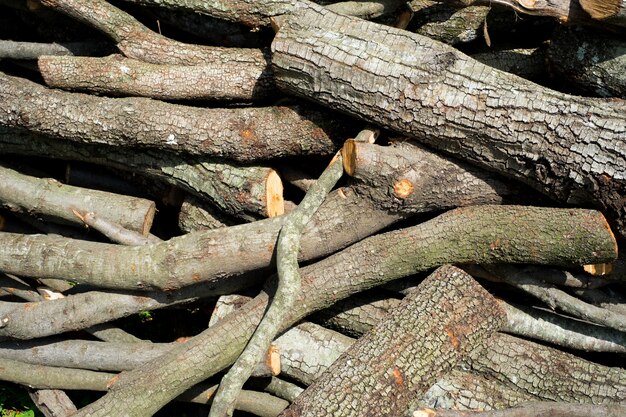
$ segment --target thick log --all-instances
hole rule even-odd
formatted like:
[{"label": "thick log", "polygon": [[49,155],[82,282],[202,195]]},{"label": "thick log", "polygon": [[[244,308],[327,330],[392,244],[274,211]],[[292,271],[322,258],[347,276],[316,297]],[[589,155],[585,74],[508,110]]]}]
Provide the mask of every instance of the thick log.
[{"label": "thick log", "polygon": [[[598,256],[615,258],[615,245],[612,235],[605,229],[601,241],[610,240],[610,245],[594,243],[587,224],[571,210],[485,206],[476,206],[452,211],[414,227],[377,235],[355,244],[341,252],[301,269],[303,285],[301,295],[283,329],[316,311],[357,292],[366,290],[392,280],[447,263],[464,262],[488,263],[505,262],[528,262],[563,264],[574,262],[589,263],[589,257],[598,260]],[[191,339],[183,346],[177,346],[164,356],[137,369],[123,374],[107,395],[79,411],[74,417],[102,417],[124,413],[131,417],[149,417],[165,404],[192,385],[200,382],[228,366],[239,355],[267,307],[268,294],[262,293],[234,314]],[[598,216],[597,212],[586,211],[583,217]]]},{"label": "thick log", "polygon": [[287,107],[211,109],[178,105],[142,98],[108,98],[76,93],[63,92],[45,88],[27,80],[0,74],[0,125],[14,128],[19,127],[33,132],[55,136],[60,140],[82,143],[103,144],[114,146],[165,149],[197,155],[221,157],[243,162],[293,155],[332,155],[336,151],[338,142],[344,140],[345,128],[339,120],[310,107],[295,106]]},{"label": "thick log", "polygon": [[426,279],[393,310],[382,322],[356,342],[286,410],[280,416],[325,416],[329,412],[336,416],[400,415],[404,411],[413,396],[424,394],[428,388],[450,369],[480,341],[487,338],[503,324],[506,315],[495,299],[464,271],[451,266],[442,266]]},{"label": "thick log", "polygon": [[621,144],[626,135],[626,101],[604,100],[577,97],[555,92],[486,66],[450,47],[419,35],[336,14],[307,2],[301,2],[281,27],[272,45],[272,62],[278,86],[288,91],[406,134],[432,146],[520,180],[561,201],[586,204],[591,200],[600,206],[615,223],[620,234],[626,235],[626,178],[621,167],[626,166],[626,152]]},{"label": "thick log", "polygon": [[37,178],[22,174],[12,169],[0,166],[0,205],[14,212],[42,215],[49,219],[72,224],[82,224],[81,220],[74,214],[73,210],[84,212],[96,212],[100,216],[146,236],[149,232],[154,218],[156,208],[154,202],[144,199],[66,185],[53,179]]},{"label": "thick log", "polygon": [[546,76],[546,52],[544,48],[513,48],[509,49],[491,50],[486,52],[482,52],[470,55],[472,58],[484,64],[502,71],[516,75],[529,80],[537,80]]},{"label": "thick log", "polygon": [[17,130],[0,127],[0,141],[3,151],[31,156],[43,156],[54,158],[86,161],[103,165],[126,172],[130,171],[157,178],[196,195],[206,200],[227,214],[246,221],[251,221],[259,218],[272,217],[282,214],[284,210],[284,203],[282,193],[282,180],[272,168],[261,166],[243,166],[216,160],[179,155],[172,153],[148,149],[141,152],[132,152],[114,147],[77,144],[27,132],[21,129]]},{"label": "thick log", "polygon": [[552,38],[546,54],[549,68],[557,79],[565,81],[573,86],[602,97],[617,97],[626,99],[626,46],[623,36],[613,35],[579,27],[562,27],[557,30]]},{"label": "thick log", "polygon": [[[506,200],[514,200],[521,190],[513,184],[504,182],[497,176],[467,164],[432,153],[421,146],[406,142],[395,143],[387,147],[347,140],[343,148],[344,168],[347,174],[368,185],[363,191],[376,206],[386,210],[413,214],[432,211],[434,206],[444,210],[460,206],[483,204],[499,204]],[[437,187],[424,187],[425,184],[437,184]]]},{"label": "thick log", "polygon": [[43,413],[45,417],[67,417],[78,410],[70,398],[63,391],[57,390],[45,390],[38,390],[29,392],[29,396],[38,409]]},{"label": "thick log", "polygon": [[276,94],[276,88],[271,75],[268,70],[267,58],[262,56],[258,62],[238,62],[234,56],[233,60],[193,66],[152,64],[119,56],[113,56],[102,58],[46,56],[38,58],[38,67],[47,85],[55,88],[118,96],[133,96],[146,97],[164,100],[221,100],[254,101],[268,98]]},{"label": "thick log", "polygon": [[410,2],[410,6],[414,13],[412,24],[417,26],[416,33],[452,45],[474,41],[482,36],[484,25],[491,8],[487,6],[474,6],[459,8],[453,5],[441,3],[433,0],[414,0]]},{"label": "thick log", "polygon": [[233,220],[228,218],[216,210],[203,203],[197,198],[192,195],[187,195],[181,205],[178,217],[178,226],[183,232],[188,233],[195,231],[207,229],[214,229],[236,224]]}]

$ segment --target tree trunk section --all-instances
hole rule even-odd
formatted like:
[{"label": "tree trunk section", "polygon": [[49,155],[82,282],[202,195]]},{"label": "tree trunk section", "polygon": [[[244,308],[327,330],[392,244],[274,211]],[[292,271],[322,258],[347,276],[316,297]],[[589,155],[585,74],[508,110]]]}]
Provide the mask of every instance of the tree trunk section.
[{"label": "tree trunk section", "polygon": [[406,134],[432,146],[520,180],[559,200],[575,203],[595,201],[615,223],[620,234],[626,236],[626,175],[623,169],[626,164],[626,148],[622,145],[626,134],[626,102],[619,100],[603,100],[577,97],[555,92],[486,66],[448,46],[416,34],[336,14],[307,2],[300,2],[281,27],[272,45],[272,62],[278,86],[287,91]]}]

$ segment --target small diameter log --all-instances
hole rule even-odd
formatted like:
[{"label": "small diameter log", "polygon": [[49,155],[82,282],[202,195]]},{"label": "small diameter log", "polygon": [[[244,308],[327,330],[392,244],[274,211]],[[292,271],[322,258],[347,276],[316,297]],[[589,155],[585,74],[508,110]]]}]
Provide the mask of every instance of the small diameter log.
[{"label": "small diameter log", "polygon": [[[435,207],[445,209],[468,205],[502,203],[506,198],[513,199],[520,191],[518,187],[504,182],[495,175],[467,164],[432,153],[419,145],[406,142],[397,142],[390,146],[384,146],[347,140],[342,150],[345,172],[369,186],[363,190],[376,206],[389,211],[415,214],[430,211]],[[436,188],[426,184],[437,184]]]},{"label": "small diameter log", "polygon": [[487,6],[473,6],[460,8],[452,5],[446,4],[431,0],[414,0],[410,2],[410,6],[414,13],[412,25],[418,26],[415,32],[421,35],[452,45],[474,41],[482,36],[484,25],[491,8]]},{"label": "small diameter log", "polygon": [[594,404],[612,404],[626,401],[626,370],[616,367],[608,367],[589,362],[562,351],[504,334],[494,334],[490,340],[483,344],[483,348],[472,351],[465,365],[473,372],[478,372],[488,377],[509,385],[513,383],[517,388],[531,395],[537,395],[544,400]]},{"label": "small diameter log", "polygon": [[76,144],[30,133],[23,130],[14,130],[0,127],[0,142],[5,151],[13,153],[93,162],[124,171],[130,171],[158,178],[207,200],[226,214],[248,221],[280,215],[284,210],[284,203],[282,195],[282,182],[276,171],[268,167],[260,166],[242,166],[222,161],[178,155],[173,153],[147,149],[141,152],[132,152],[114,147]]},{"label": "small diameter log", "polygon": [[565,86],[579,88],[584,91],[604,97],[618,97],[626,99],[626,43],[624,37],[608,33],[603,33],[579,27],[560,27],[555,32],[548,47],[546,55],[549,68],[557,80],[564,80]]},{"label": "small diameter log", "polygon": [[272,44],[272,62],[277,84],[286,91],[318,102],[413,137],[427,144],[524,182],[558,200],[586,204],[592,201],[600,206],[616,224],[618,233],[626,234],[626,176],[621,167],[626,166],[626,151],[619,145],[626,134],[626,101],[583,98],[555,92],[515,76],[490,68],[445,45],[416,34],[336,14],[302,0],[279,30]]},{"label": "small diameter log", "polygon": [[83,55],[92,55],[101,53],[106,51],[109,52],[110,48],[102,43],[96,42],[80,42],[56,43],[17,42],[8,40],[0,40],[0,59],[6,58],[10,59],[33,60],[45,55],[60,56]]},{"label": "small diameter log", "polygon": [[224,100],[251,101],[264,99],[276,94],[276,89],[266,60],[262,59],[258,62],[237,62],[235,56],[231,61],[200,65],[165,65],[153,64],[117,56],[103,58],[46,56],[38,58],[39,69],[46,83],[50,87],[118,96],[136,96],[167,100]]},{"label": "small diameter log", "polygon": [[155,203],[146,199],[81,188],[63,184],[53,179],[47,178],[37,178],[25,175],[0,165],[0,205],[14,212],[42,215],[52,220],[75,224],[82,224],[81,220],[74,214],[73,210],[84,212],[96,212],[99,216],[119,224],[126,228],[140,233],[144,236],[148,235],[155,215]]},{"label": "small diameter log", "polygon": [[[65,278],[71,277],[102,287],[144,289],[156,286],[171,289],[208,280],[219,280],[253,270],[272,266],[275,242],[285,218],[277,218],[226,228],[192,233],[155,245],[132,248],[46,236],[28,237],[16,234],[0,233],[0,253],[7,250],[16,256],[11,263],[20,258],[24,263],[19,266],[23,273],[28,270],[40,277],[53,275]],[[348,187],[332,192],[306,229],[299,260],[308,260],[329,254],[360,240],[403,218],[402,214],[392,214],[376,209]],[[347,221],[356,218],[360,220],[349,228],[344,227]],[[50,247],[57,247],[61,252],[57,254],[50,253]],[[15,245],[25,237],[28,241],[25,246]],[[36,266],[43,259],[48,259],[47,265]],[[13,251],[19,248],[26,250],[19,255]],[[85,250],[95,255],[85,257]],[[63,262],[54,261],[63,258]],[[213,262],[206,262],[209,257]],[[136,265],[133,270],[129,265]]]},{"label": "small diameter log", "polygon": [[236,224],[233,220],[229,219],[218,211],[201,202],[200,200],[192,195],[187,195],[184,200],[181,206],[178,217],[178,226],[183,232],[188,233],[195,231],[220,228]]},{"label": "small diameter log", "polygon": [[414,411],[411,417],[542,417],[546,416],[555,417],[587,417],[591,416],[616,417],[620,417],[626,415],[626,406],[617,404],[607,405],[595,405],[563,403],[543,402],[529,402],[516,407],[502,410],[490,411],[463,411],[436,409],[423,409]]},{"label": "small diameter log", "polygon": [[214,108],[200,108],[178,105],[142,98],[108,98],[78,93],[62,92],[46,88],[27,80],[0,74],[0,126],[23,128],[33,132],[55,136],[60,140],[125,147],[146,147],[205,156],[215,156],[245,162],[291,155],[333,155],[337,148],[336,142],[344,130],[341,122],[318,109],[307,106],[220,109]]},{"label": "small diameter log", "polygon": [[125,228],[118,224],[101,217],[92,212],[82,213],[77,210],[73,210],[74,214],[87,226],[101,233],[113,242],[131,246],[144,245],[160,242],[162,240],[153,235],[149,235],[145,236],[141,234]]},{"label": "small diameter log", "polygon": [[424,393],[440,377],[454,367],[458,360],[482,340],[487,338],[504,323],[505,313],[494,298],[465,272],[452,266],[443,266],[426,279],[393,310],[386,319],[352,345],[327,371],[299,396],[296,400],[281,416],[326,416],[330,412],[336,416],[399,415],[405,410],[411,398]]},{"label": "small diameter log", "polygon": [[30,392],[29,393],[30,398],[37,407],[44,415],[46,417],[67,417],[78,410],[70,398],[63,391],[42,389]]},{"label": "small diameter log", "polygon": [[[299,301],[295,304],[290,318],[282,326],[286,328],[310,314],[352,294],[443,264],[458,262],[486,263],[531,261],[546,264],[590,263],[591,259],[615,258],[615,241],[596,211],[486,206],[476,206],[452,211],[414,227],[381,234],[362,240],[341,252],[302,269],[303,285]],[[266,293],[262,293],[234,314],[191,339],[183,346],[177,346],[164,356],[137,369],[123,374],[107,395],[79,411],[74,417],[104,417],[125,413],[130,417],[148,417],[191,386],[202,381],[231,364],[241,352],[267,307],[268,297]],[[588,221],[601,225],[600,237],[593,234]]]},{"label": "small diameter log", "polygon": [[288,215],[279,233],[276,248],[277,275],[278,279],[277,288],[268,309],[244,350],[221,381],[208,417],[228,417],[232,416],[236,399],[244,384],[250,376],[254,365],[276,336],[282,325],[290,314],[294,304],[297,300],[302,285],[298,261],[301,239],[306,226],[311,220],[321,205],[343,174],[343,162],[341,156],[337,155],[331,162],[316,182],[307,192],[304,198],[293,212]]}]

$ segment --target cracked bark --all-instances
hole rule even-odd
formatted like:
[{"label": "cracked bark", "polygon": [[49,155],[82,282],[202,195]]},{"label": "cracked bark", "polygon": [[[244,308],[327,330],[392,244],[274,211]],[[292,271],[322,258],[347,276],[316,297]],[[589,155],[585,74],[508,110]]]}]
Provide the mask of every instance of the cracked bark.
[{"label": "cracked bark", "polygon": [[[452,211],[414,227],[386,233],[367,238],[343,251],[302,269],[303,285],[299,301],[295,303],[291,316],[283,325],[285,328],[310,314],[354,293],[368,289],[386,282],[446,263],[461,262],[493,263],[498,262],[533,262],[557,264],[599,262],[598,257],[615,258],[615,244],[612,236],[603,226],[596,242],[583,218],[591,215],[597,221],[597,212],[574,210],[504,207],[494,206],[475,206]],[[262,293],[239,310],[187,342],[184,346],[176,347],[160,358],[130,372],[121,374],[120,379],[103,398],[80,410],[74,417],[102,417],[124,413],[131,417],[150,416],[168,402],[191,386],[205,379],[228,366],[239,355],[267,307],[268,294]],[[495,236],[501,236],[498,245],[493,245]]]},{"label": "cracked bark", "polygon": [[0,125],[15,128],[22,128],[37,133],[50,135],[62,140],[80,143],[103,144],[125,148],[138,147],[172,151],[204,156],[212,156],[245,162],[291,155],[333,155],[346,134],[341,119],[327,117],[327,113],[319,109],[307,106],[217,109],[177,105],[144,98],[107,98],[78,93],[69,93],[46,88],[27,80],[0,74]]},{"label": "cracked bark", "polygon": [[38,66],[46,84],[50,87],[101,94],[120,96],[134,96],[147,97],[164,100],[221,100],[254,101],[265,99],[276,95],[276,88],[271,75],[268,70],[268,58],[261,55],[259,61],[247,63],[222,61],[204,65],[173,65],[153,64],[117,56],[112,56],[103,58],[46,56],[38,58]]},{"label": "cracked bark", "polygon": [[607,213],[623,237],[626,232],[626,177],[621,169],[626,163],[626,150],[622,144],[626,133],[626,102],[619,100],[605,100],[577,97],[555,92],[486,66],[448,46],[418,35],[336,14],[307,2],[300,2],[280,29],[272,44],[272,62],[277,84],[287,91],[411,136],[424,143],[524,182],[558,200],[576,203],[593,201]]},{"label": "cracked bark", "polygon": [[626,100],[626,43],[623,38],[613,34],[598,33],[598,31],[577,27],[571,28],[559,27],[552,38],[546,54],[548,65],[550,69],[558,79],[562,79],[571,84],[593,94],[605,97],[619,97]]},{"label": "cracked bark", "polygon": [[623,416],[626,412],[626,406],[616,404],[600,406],[596,405],[588,405],[564,403],[540,402],[529,402],[514,408],[495,411],[474,411],[436,410],[428,409],[418,410],[413,413],[413,417],[540,417],[544,416],[559,417],[586,417],[590,415],[600,415],[606,417],[618,417]]},{"label": "cracked bark", "polygon": [[404,412],[411,398],[422,394],[440,377],[446,373],[480,341],[487,338],[503,324],[506,314],[493,297],[465,272],[452,266],[442,266],[426,279],[412,292],[381,322],[356,342],[321,376],[299,396],[296,400],[281,416],[367,416],[373,413],[384,415],[399,415]]}]

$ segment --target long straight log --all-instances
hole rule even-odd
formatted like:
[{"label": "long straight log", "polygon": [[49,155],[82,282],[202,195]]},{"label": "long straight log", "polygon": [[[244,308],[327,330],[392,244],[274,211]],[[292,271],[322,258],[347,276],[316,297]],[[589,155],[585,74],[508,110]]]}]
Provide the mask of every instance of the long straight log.
[{"label": "long straight log", "polygon": [[0,127],[0,143],[4,152],[32,156],[42,156],[58,159],[83,161],[103,165],[127,172],[134,172],[151,177],[155,177],[177,187],[181,188],[205,200],[227,214],[248,221],[252,221],[261,218],[278,216],[284,212],[282,181],[275,170],[266,166],[241,165],[205,158],[194,158],[173,153],[147,149],[142,152],[132,152],[114,147],[80,144],[36,134],[23,130]]},{"label": "long straight log", "polygon": [[117,96],[136,96],[167,100],[226,100],[249,101],[264,99],[276,94],[276,89],[266,61],[263,56],[258,62],[241,62],[234,60],[201,65],[173,65],[153,64],[117,56],[101,58],[78,57],[45,56],[38,59],[38,67],[46,83],[50,87]]},{"label": "long straight log", "polygon": [[373,414],[387,416],[401,415],[413,396],[424,394],[435,381],[450,370],[462,356],[474,348],[478,341],[487,338],[504,323],[506,314],[493,297],[465,272],[452,266],[444,266],[438,269],[405,298],[400,305],[373,329],[357,341],[287,409],[280,415],[285,417],[314,416],[325,416],[330,412],[334,416],[368,416]]},{"label": "long straight log", "polygon": [[[303,284],[300,296],[283,328],[288,327],[314,311],[324,308],[350,295],[414,273],[447,263],[466,262],[488,263],[509,262],[565,263],[599,261],[598,257],[614,258],[616,249],[613,237],[600,219],[603,231],[599,241],[593,242],[592,227],[584,218],[596,224],[598,212],[570,210],[484,206],[474,206],[467,208],[454,210],[414,227],[373,236],[301,270]],[[177,346],[164,356],[137,369],[123,374],[107,395],[78,412],[75,417],[104,417],[124,413],[131,417],[148,417],[185,390],[228,366],[240,354],[267,307],[268,294],[262,293],[239,310],[190,340],[183,346]],[[583,217],[575,216],[576,211]]]},{"label": "long straight log", "polygon": [[290,155],[332,155],[338,148],[337,144],[345,139],[346,129],[342,122],[316,109],[298,106],[284,107],[213,109],[178,105],[142,98],[109,98],[51,90],[24,79],[8,76],[0,73],[0,126],[23,128],[36,133],[52,135],[62,140],[83,143],[105,144],[114,146],[164,149],[198,155],[222,157],[244,162]]},{"label": "long straight log", "polygon": [[272,62],[277,84],[287,91],[411,136],[422,142],[526,183],[558,200],[586,204],[593,200],[616,223],[618,232],[626,237],[626,175],[623,169],[626,164],[626,101],[576,97],[552,91],[514,76],[488,67],[448,46],[416,34],[336,14],[303,0],[285,19],[272,44]]}]

